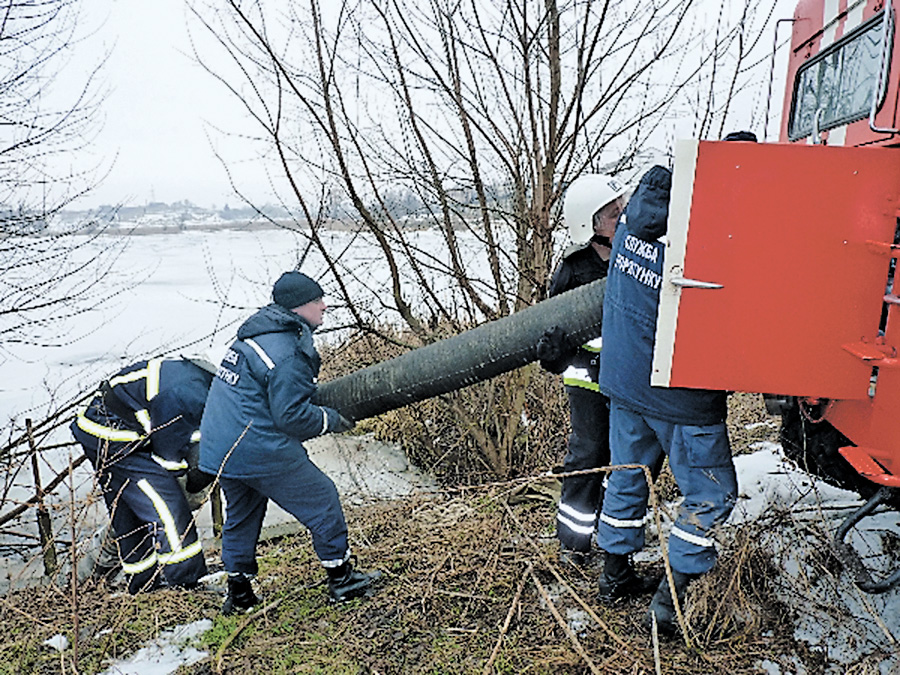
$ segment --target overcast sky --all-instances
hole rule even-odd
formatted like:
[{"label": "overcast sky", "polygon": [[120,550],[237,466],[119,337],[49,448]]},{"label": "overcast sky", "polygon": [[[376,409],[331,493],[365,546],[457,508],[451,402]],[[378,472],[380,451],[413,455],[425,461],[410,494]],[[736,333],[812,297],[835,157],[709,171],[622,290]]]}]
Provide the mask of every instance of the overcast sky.
[{"label": "overcast sky", "polygon": [[97,31],[79,46],[78,62],[93,63],[108,51],[110,55],[100,76],[110,91],[103,104],[103,125],[95,144],[93,156],[96,162],[114,163],[109,176],[79,205],[90,206],[123,202],[139,205],[152,201],[172,202],[187,199],[204,206],[238,205],[226,175],[211,146],[210,139],[220,148],[225,141],[208,124],[235,131],[244,124],[238,107],[221,86],[193,61],[188,25],[199,40],[206,37],[187,10],[185,0],[91,0],[85,4],[84,22]]},{"label": "overcast sky", "polygon": [[[115,160],[110,173],[100,186],[76,205],[86,207],[118,203],[141,205],[151,201],[175,202],[186,198],[201,206],[238,205],[225,173],[210,144],[232,156],[239,152],[209,124],[232,131],[252,128],[242,119],[239,105],[193,60],[188,28],[196,40],[208,39],[187,8],[185,0],[90,0],[84,3],[84,25],[97,31],[78,46],[77,62],[92,65],[107,51],[111,53],[101,75],[110,92],[103,104],[104,123],[94,146],[93,161],[108,166]],[[256,201],[268,201],[264,172],[259,162],[245,162],[230,168],[240,171],[240,184]],[[794,0],[775,0],[778,8],[775,18],[788,18],[793,10]],[[780,107],[783,93],[775,88],[772,101],[774,112]],[[763,42],[771,44],[771,25]],[[783,28],[781,37],[787,37],[789,31]],[[249,150],[239,151],[246,159]]]}]

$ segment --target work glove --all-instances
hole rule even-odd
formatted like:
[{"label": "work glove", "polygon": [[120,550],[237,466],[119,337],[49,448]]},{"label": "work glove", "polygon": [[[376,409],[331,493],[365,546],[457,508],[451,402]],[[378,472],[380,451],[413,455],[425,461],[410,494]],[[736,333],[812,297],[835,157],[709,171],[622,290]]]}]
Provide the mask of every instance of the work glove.
[{"label": "work glove", "polygon": [[576,349],[569,345],[566,332],[558,326],[552,326],[543,333],[536,346],[537,356],[541,367],[551,373],[560,374],[566,369],[575,353]]},{"label": "work glove", "polygon": [[191,443],[188,447],[185,458],[188,466],[185,476],[185,488],[188,493],[200,493],[214,481],[215,477],[200,470],[199,465],[199,443]]},{"label": "work glove", "polygon": [[340,433],[348,431],[354,428],[355,422],[349,419],[338,413],[338,420],[331,430],[334,433]]},{"label": "work glove", "polygon": [[209,486],[215,480],[215,476],[204,472],[198,468],[192,468],[187,471],[186,475],[185,488],[188,493],[199,493]]}]

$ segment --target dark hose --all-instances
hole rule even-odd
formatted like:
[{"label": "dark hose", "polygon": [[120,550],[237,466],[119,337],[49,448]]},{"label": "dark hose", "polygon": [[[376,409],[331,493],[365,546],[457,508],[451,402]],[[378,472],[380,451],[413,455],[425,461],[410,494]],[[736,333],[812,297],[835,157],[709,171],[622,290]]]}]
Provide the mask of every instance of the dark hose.
[{"label": "dark hose", "polygon": [[513,314],[462,333],[319,385],[314,401],[337,409],[346,417],[357,421],[483,381],[525,365],[537,359],[536,346],[545,329],[555,325],[563,328],[574,344],[581,344],[600,335],[603,302],[606,280],[601,279],[536,304]]}]

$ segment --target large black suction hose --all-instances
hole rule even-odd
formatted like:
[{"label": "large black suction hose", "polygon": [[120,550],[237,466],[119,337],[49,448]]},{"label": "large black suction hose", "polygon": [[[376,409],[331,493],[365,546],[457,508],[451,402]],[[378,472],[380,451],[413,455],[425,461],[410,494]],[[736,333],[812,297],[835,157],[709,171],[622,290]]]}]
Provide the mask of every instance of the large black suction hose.
[{"label": "large black suction hose", "polygon": [[575,344],[581,344],[600,335],[603,300],[607,280],[601,279],[546,300],[508,316],[482,325],[460,334],[408,352],[400,356],[321,384],[314,398],[315,403],[336,408],[346,417],[357,421],[477,383],[525,365],[537,359],[536,346],[545,329],[555,325],[561,327]]}]

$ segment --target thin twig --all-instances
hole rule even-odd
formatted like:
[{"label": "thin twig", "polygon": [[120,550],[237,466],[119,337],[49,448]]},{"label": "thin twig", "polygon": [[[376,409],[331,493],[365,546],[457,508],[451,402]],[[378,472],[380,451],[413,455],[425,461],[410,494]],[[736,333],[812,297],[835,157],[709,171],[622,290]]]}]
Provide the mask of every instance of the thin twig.
[{"label": "thin twig", "polygon": [[[0,517],[0,525],[3,525],[17,517],[36,504],[36,497],[33,496],[15,508]],[[64,469],[55,476],[43,489],[44,494],[51,492],[69,476],[69,469]],[[76,468],[88,458],[84,455],[81,455],[71,463],[71,469]]]},{"label": "thin twig", "polygon": [[522,575],[516,592],[510,606],[496,643],[488,660],[483,671],[483,675],[489,675],[495,660],[498,654],[505,636],[511,623],[512,619],[519,604],[520,598],[528,578],[532,571],[533,567],[530,562]]},{"label": "thin twig", "polygon": [[262,616],[279,605],[283,601],[280,597],[279,599],[248,615],[244,619],[224,641],[218,650],[216,655],[215,670],[218,674],[222,672],[222,663],[225,651],[230,645],[247,626],[257,618]]},{"label": "thin twig", "polygon": [[514,522],[516,523],[524,537],[532,546],[536,551],[538,556],[557,581],[605,632],[623,649],[627,650],[628,646],[626,642],[612,630],[580,596],[570,586],[563,578],[554,565],[548,560],[540,548],[527,533],[524,528],[507,503],[503,502],[504,506]]},{"label": "thin twig", "polygon": [[0,603],[3,603],[8,610],[19,614],[32,621],[37,625],[42,627],[49,628],[55,627],[55,624],[43,620],[19,608],[4,598],[0,596]]},{"label": "thin twig", "polygon": [[556,608],[553,602],[540,582],[533,570],[531,570],[531,577],[543,599],[547,604],[548,608],[564,631],[573,645],[576,651],[581,657],[589,668],[591,672],[600,675],[600,672],[587,653],[574,633]]},{"label": "thin twig", "polygon": [[35,485],[35,498],[37,506],[37,521],[45,575],[51,577],[55,574],[57,567],[56,553],[51,521],[44,499],[44,494],[41,481],[38,457],[39,457],[39,450],[34,439],[32,421],[29,417],[25,419],[29,445],[32,473]]},{"label": "thin twig", "polygon": [[604,661],[602,670],[606,670],[608,665],[624,654],[630,654],[629,645],[615,633],[609,625],[600,618],[597,614],[565,580],[556,567],[547,558],[537,544],[527,533],[522,525],[512,512],[508,504],[503,503],[513,520],[518,526],[525,540],[529,542],[536,551],[538,557],[544,564],[546,568],[555,578],[557,582],[581,607],[599,627],[619,645],[619,650],[612,654]]},{"label": "thin twig", "polygon": [[648,504],[652,507],[660,543],[660,549],[663,560],[666,577],[678,621],[686,647],[692,649],[692,641],[688,633],[688,629],[676,591],[665,537],[663,533],[660,506],[657,498],[652,476],[649,467],[642,466],[649,490]]},{"label": "thin twig", "polygon": [[651,614],[651,634],[656,675],[661,675],[661,664],[659,644],[658,629],[657,619],[655,614]]},{"label": "thin twig", "polygon": [[441,559],[437,565],[433,569],[429,576],[427,596],[431,596],[434,592],[434,582],[437,575],[446,563],[452,554],[452,551],[448,551]]},{"label": "thin twig", "polygon": [[897,645],[897,640],[888,627],[881,616],[872,605],[867,593],[863,592],[854,584],[853,589],[855,590],[857,597],[866,608],[872,618],[879,627],[884,633],[886,637],[892,645]]},{"label": "thin twig", "polygon": [[78,673],[79,653],[79,603],[77,569],[77,550],[76,511],[74,475],[74,464],[70,454],[69,461],[69,470],[71,503],[70,522],[72,535],[71,548],[71,603],[73,628],[72,643],[73,672]]},{"label": "thin twig", "polygon": [[434,594],[460,598],[468,600],[476,600],[484,602],[499,602],[503,600],[500,598],[477,594],[457,592],[440,589],[433,589],[428,592]]}]

